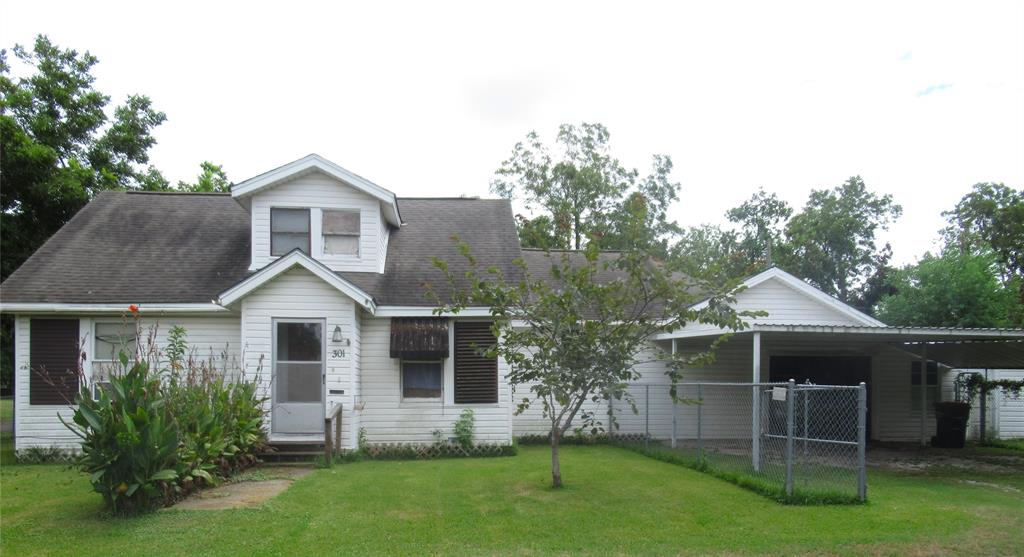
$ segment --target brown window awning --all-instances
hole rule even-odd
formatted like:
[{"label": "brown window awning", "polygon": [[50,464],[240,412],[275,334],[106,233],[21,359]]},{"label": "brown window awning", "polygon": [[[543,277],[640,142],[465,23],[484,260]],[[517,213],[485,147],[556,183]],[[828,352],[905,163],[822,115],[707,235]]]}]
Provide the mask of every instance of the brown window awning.
[{"label": "brown window awning", "polygon": [[443,318],[393,318],[391,322],[390,357],[411,360],[432,360],[449,357],[449,341],[448,320]]}]

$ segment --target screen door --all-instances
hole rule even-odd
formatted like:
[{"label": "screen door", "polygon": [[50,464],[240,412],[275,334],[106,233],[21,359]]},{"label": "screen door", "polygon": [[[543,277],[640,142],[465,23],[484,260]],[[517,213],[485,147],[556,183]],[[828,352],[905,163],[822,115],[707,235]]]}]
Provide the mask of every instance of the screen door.
[{"label": "screen door", "polygon": [[311,434],[323,432],[324,416],[324,365],[325,347],[322,321],[282,320],[274,321],[273,399],[272,429],[274,433],[289,434]]}]

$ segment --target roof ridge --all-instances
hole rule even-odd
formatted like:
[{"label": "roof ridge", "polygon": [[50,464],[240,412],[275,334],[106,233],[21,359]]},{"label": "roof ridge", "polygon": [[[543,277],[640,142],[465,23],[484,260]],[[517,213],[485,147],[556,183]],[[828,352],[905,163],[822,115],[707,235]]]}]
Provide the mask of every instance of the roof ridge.
[{"label": "roof ridge", "polygon": [[140,194],[149,195],[188,195],[211,196],[231,196],[230,192],[206,192],[180,191],[160,191],[138,190],[106,190],[112,193]]},{"label": "roof ridge", "polygon": [[510,201],[505,198],[460,197],[454,196],[427,197],[429,196],[397,196],[397,200],[427,200],[450,201]]}]

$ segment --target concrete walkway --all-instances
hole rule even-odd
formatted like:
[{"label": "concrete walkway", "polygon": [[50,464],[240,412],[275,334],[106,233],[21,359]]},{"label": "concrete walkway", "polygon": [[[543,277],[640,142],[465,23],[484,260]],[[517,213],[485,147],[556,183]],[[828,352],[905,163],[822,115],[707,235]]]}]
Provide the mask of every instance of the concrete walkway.
[{"label": "concrete walkway", "polygon": [[275,466],[267,466],[243,473],[238,479],[217,487],[202,490],[164,510],[217,510],[256,507],[286,490],[294,481],[311,473],[313,468]]}]

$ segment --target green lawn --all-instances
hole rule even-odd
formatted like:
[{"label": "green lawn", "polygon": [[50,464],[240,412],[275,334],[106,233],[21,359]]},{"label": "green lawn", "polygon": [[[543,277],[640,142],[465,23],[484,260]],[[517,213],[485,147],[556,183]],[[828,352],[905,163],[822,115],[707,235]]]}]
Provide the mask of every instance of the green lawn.
[{"label": "green lawn", "polygon": [[13,398],[4,398],[0,400],[0,421],[5,422],[13,418]]},{"label": "green lawn", "polygon": [[87,477],[57,465],[3,465],[0,469],[0,552],[4,555],[103,555],[120,554],[185,555],[370,554],[443,555],[654,554],[758,553],[927,554],[941,553],[1014,554],[1022,550],[1024,523],[1024,474],[971,476],[968,483],[960,470],[939,471],[924,475],[873,474],[870,479],[870,502],[865,505],[825,506],[781,505],[756,494],[697,472],[611,446],[563,448],[564,490],[547,488],[549,455],[545,447],[523,447],[517,457],[426,461],[359,462],[314,472],[260,508],[224,511],[165,511],[129,519],[103,518],[99,496],[89,492]]}]

